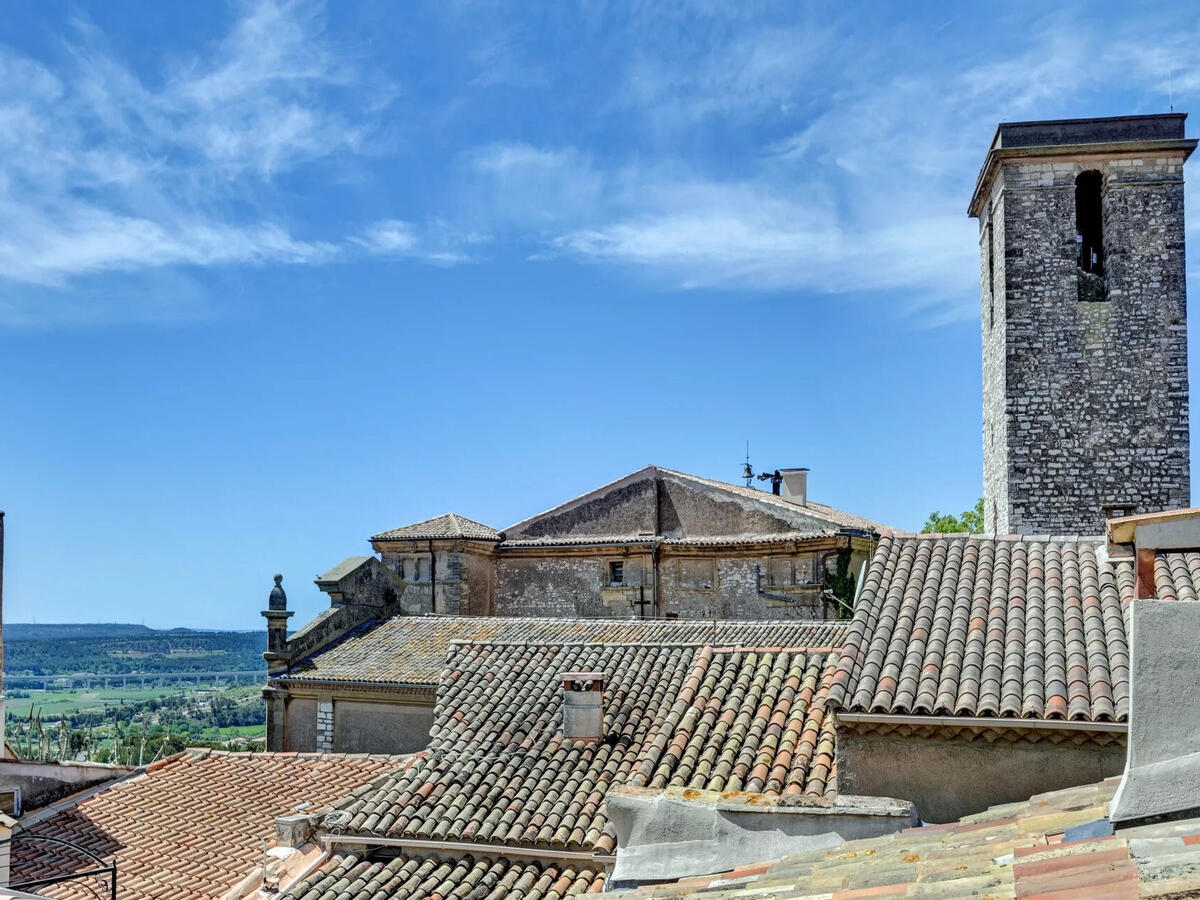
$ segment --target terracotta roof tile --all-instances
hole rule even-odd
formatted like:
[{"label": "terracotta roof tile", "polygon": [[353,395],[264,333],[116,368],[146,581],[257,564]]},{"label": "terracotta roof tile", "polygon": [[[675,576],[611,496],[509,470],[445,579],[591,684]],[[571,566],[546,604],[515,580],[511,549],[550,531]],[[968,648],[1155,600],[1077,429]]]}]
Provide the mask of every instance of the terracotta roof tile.
[{"label": "terracotta roof tile", "polygon": [[1133,562],[1104,558],[1099,540],[924,535],[883,537],[868,571],[830,693],[831,702],[851,712],[1063,719],[1078,721],[1127,721],[1128,709],[1128,651],[1121,603],[1133,597]]},{"label": "terracotta roof tile", "polygon": [[[260,861],[264,839],[274,839],[274,818],[290,813],[300,802],[318,810],[352,789],[401,764],[402,757],[337,754],[261,754],[190,751],[156,764],[143,775],[111,786],[32,826],[27,833],[68,840],[118,864],[120,896],[131,900],[161,896],[164,885],[172,885],[171,896],[220,897]],[[12,843],[13,883],[91,868],[93,863],[77,855],[23,837],[18,831]],[[38,888],[38,893],[57,898],[93,898],[86,880]]]},{"label": "terracotta roof tile", "polygon": [[491,527],[452,513],[448,513],[418,523],[382,532],[371,537],[371,541],[442,539],[452,539],[494,541],[499,540],[499,533]]},{"label": "terracotta roof tile", "polygon": [[281,680],[328,681],[363,681],[398,684],[436,685],[445,666],[447,652],[453,640],[547,643],[711,643],[724,646],[840,647],[849,627],[846,622],[779,621],[775,622],[542,618],[401,616],[369,622],[349,633],[344,639],[293,665]]},{"label": "terracotta roof tile", "polygon": [[[605,793],[614,785],[661,787],[678,786],[772,794],[830,796],[834,789],[832,722],[825,717],[825,697],[837,655],[828,651],[735,649],[673,644],[539,644],[470,643],[453,646],[439,691],[430,746],[409,769],[382,777],[338,806],[350,814],[347,832],[439,840],[465,840],[534,847],[615,850],[615,834],[604,812]],[[562,735],[561,672],[606,671],[603,741],[571,741]]]},{"label": "terracotta roof tile", "polygon": [[404,898],[408,900],[450,897],[496,898],[519,897],[525,900],[553,900],[603,891],[604,873],[595,869],[525,860],[513,860],[471,856],[441,858],[404,855],[376,860],[350,853],[335,853],[315,871],[280,896],[285,900],[364,900],[380,898]]},{"label": "terracotta roof tile", "polygon": [[1194,601],[1200,598],[1200,551],[1158,551],[1155,556],[1154,578],[1156,595],[1159,599],[1168,600]]}]

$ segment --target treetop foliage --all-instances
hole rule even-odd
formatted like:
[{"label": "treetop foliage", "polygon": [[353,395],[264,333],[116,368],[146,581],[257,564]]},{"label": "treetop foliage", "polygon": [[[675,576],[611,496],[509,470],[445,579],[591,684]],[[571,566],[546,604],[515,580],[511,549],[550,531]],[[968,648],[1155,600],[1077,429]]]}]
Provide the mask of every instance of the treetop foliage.
[{"label": "treetop foliage", "polygon": [[944,514],[936,510],[930,513],[928,518],[922,528],[922,533],[982,533],[984,522],[984,499],[980,497],[973,509],[965,510],[958,517],[951,514]]}]

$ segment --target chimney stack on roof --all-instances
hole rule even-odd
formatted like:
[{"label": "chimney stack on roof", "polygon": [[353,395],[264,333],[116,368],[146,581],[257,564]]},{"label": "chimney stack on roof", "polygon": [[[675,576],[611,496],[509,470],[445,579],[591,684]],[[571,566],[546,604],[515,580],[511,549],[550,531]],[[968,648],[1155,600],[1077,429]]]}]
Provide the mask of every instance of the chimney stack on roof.
[{"label": "chimney stack on roof", "polygon": [[807,505],[807,476],[810,469],[801,467],[779,469],[783,482],[782,498],[798,505]]},{"label": "chimney stack on roof", "polygon": [[577,672],[561,674],[563,694],[563,733],[566,740],[599,741],[604,737],[604,689],[607,676],[601,672]]}]

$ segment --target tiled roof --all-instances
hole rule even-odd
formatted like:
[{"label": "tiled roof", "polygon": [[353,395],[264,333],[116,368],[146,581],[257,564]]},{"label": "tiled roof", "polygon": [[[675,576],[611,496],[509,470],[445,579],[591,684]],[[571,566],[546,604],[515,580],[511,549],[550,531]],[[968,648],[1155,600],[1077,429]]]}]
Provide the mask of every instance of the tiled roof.
[{"label": "tiled roof", "polygon": [[[603,806],[610,785],[689,785],[708,789],[827,795],[833,790],[831,723],[825,721],[823,696],[837,655],[827,652],[717,649],[684,645],[522,644],[455,644],[439,693],[429,748],[409,769],[380,778],[338,806],[350,814],[349,833],[613,852],[616,838]],[[563,738],[560,672],[601,671],[609,674],[604,690],[604,739],[593,743]]]},{"label": "tiled roof", "polygon": [[843,622],[780,621],[776,622],[552,618],[399,616],[385,620],[369,622],[349,633],[344,639],[293,665],[284,678],[288,680],[363,681],[378,683],[435,685],[445,665],[447,652],[453,640],[547,643],[709,643],[732,646],[839,647],[849,627]]},{"label": "tiled roof", "polygon": [[598,870],[537,862],[466,856],[447,859],[404,855],[372,861],[366,857],[348,853],[335,853],[315,871],[281,895],[281,900],[386,900],[391,897],[418,900],[426,898],[478,898],[484,900],[519,897],[523,900],[552,900],[603,891],[604,873]]},{"label": "tiled roof", "polygon": [[785,897],[795,900],[825,900],[921,898],[1035,898],[1121,900],[1154,897],[1200,897],[1200,820],[1147,825],[1110,836],[1094,836],[1070,831],[1099,821],[1103,833],[1109,803],[1120,779],[1114,778],[1101,783],[1039,795],[1027,801],[997,807],[950,824],[907,829],[889,836],[848,842],[835,849],[802,853],[712,876],[641,889],[634,894],[658,897],[761,898]]},{"label": "tiled roof", "polygon": [[[227,753],[191,750],[150,766],[144,775],[122,782],[73,804],[28,828],[29,833],[58,838],[77,844],[104,858],[117,857],[121,898],[220,897],[262,860],[263,840],[274,838],[274,819],[307,802],[314,811],[345,795],[350,790],[403,763],[403,757],[332,754],[319,755]],[[42,842],[23,840],[19,832],[12,843],[13,883],[91,868],[92,862]],[[38,892],[55,898],[94,898],[85,880],[38,888]]]},{"label": "tiled roof", "polygon": [[495,541],[499,539],[498,531],[488,526],[453,513],[449,513],[404,527],[382,532],[371,537],[372,541],[437,539],[454,539]]},{"label": "tiled roof", "polygon": [[1134,575],[1132,561],[1107,561],[1098,540],[922,535],[883,537],[866,577],[830,694],[830,703],[852,712],[988,717],[998,716],[1095,721],[1127,721],[1129,699],[1129,657],[1121,602],[1133,595]]},{"label": "tiled roof", "polygon": [[1158,551],[1155,556],[1155,567],[1154,576],[1156,596],[1163,600],[1179,600],[1192,601],[1200,599],[1200,552],[1192,551]]}]

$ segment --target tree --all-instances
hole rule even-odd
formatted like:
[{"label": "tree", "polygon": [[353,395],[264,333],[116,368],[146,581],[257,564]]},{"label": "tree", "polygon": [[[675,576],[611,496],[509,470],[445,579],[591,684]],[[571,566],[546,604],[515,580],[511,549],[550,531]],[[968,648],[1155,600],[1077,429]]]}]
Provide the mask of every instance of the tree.
[{"label": "tree", "polygon": [[847,618],[853,615],[853,602],[855,590],[855,577],[849,570],[852,551],[848,548],[838,551],[834,569],[826,572],[826,590],[834,598],[838,608],[838,614],[840,618]]},{"label": "tree", "polygon": [[928,518],[922,529],[923,533],[979,533],[983,532],[984,510],[984,501],[981,497],[973,509],[963,511],[960,516],[943,514],[936,510],[930,513]]}]

